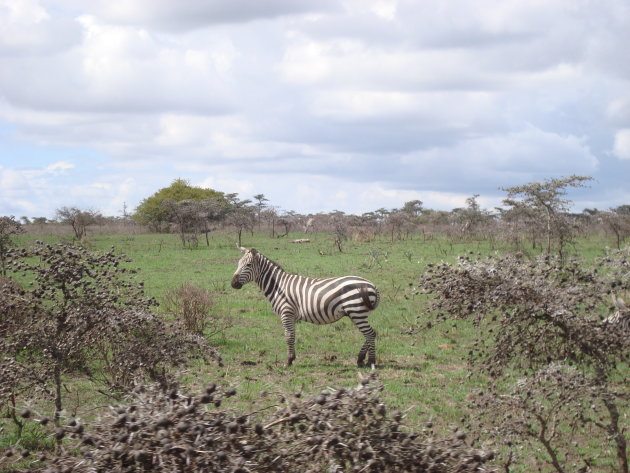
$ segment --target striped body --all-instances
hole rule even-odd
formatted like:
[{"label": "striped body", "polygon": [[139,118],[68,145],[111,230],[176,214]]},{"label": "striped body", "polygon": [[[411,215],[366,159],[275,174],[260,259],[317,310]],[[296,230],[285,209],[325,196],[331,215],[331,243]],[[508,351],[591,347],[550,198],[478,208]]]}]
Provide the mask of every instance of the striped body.
[{"label": "striped body", "polygon": [[612,302],[617,310],[610,316],[603,320],[602,324],[609,330],[615,330],[622,334],[630,335],[630,308],[626,306],[625,302],[621,297],[617,297],[614,293],[611,293]]},{"label": "striped body", "polygon": [[612,315],[603,320],[602,324],[610,329],[616,330],[622,333],[626,333],[630,335],[630,312],[625,312],[617,311]]},{"label": "striped body", "polygon": [[377,307],[380,297],[375,286],[368,280],[355,276],[347,276],[332,278],[313,278],[287,273],[280,266],[253,249],[249,251],[242,249],[244,254],[232,279],[232,286],[238,289],[250,281],[255,281],[270,302],[274,311],[280,318],[284,327],[288,351],[287,365],[291,365],[295,357],[295,325],[298,320],[318,324],[327,324],[335,322],[347,315],[363,334],[366,340],[358,355],[358,365],[362,366],[367,354],[369,366],[375,364],[375,343],[376,333],[368,323],[368,314]]}]

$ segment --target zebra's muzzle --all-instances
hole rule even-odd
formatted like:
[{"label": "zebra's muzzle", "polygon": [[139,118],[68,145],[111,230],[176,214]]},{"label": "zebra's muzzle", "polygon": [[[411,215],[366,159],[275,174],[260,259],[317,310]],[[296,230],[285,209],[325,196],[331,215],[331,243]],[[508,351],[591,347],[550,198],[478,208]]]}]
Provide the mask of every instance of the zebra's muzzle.
[{"label": "zebra's muzzle", "polygon": [[238,276],[236,276],[232,278],[231,285],[233,288],[238,289],[242,288],[243,284],[238,280]]}]

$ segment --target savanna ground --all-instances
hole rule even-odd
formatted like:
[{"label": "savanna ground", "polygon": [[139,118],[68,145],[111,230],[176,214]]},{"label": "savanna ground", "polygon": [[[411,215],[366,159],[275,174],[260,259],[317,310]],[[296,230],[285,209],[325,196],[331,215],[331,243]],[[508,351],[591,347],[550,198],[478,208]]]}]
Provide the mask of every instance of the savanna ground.
[{"label": "savanna ground", "polygon": [[[346,241],[340,253],[331,234],[291,234],[290,238],[309,238],[311,243],[295,244],[288,238],[274,239],[265,234],[244,235],[243,246],[253,247],[282,265],[286,271],[316,277],[354,274],[374,281],[381,294],[380,306],[370,315],[370,323],[377,332],[377,373],[384,386],[383,400],[390,406],[400,408],[410,422],[422,429],[426,422],[431,422],[436,433],[452,431],[467,413],[467,401],[471,392],[484,386],[484,378],[470,372],[466,358],[477,329],[465,321],[438,323],[424,311],[427,296],[415,295],[418,279],[429,263],[456,261],[456,257],[471,251],[486,254],[511,250],[488,240],[454,241],[441,236],[425,240],[420,234],[395,242],[385,237],[367,242]],[[316,393],[328,387],[354,387],[370,370],[356,368],[356,357],[364,338],[347,318],[331,325],[317,326],[304,323],[297,325],[296,360],[291,368],[285,367],[286,347],[280,322],[255,284],[246,285],[239,291],[230,288],[230,280],[240,256],[233,234],[210,234],[209,245],[202,240],[195,249],[184,248],[176,234],[91,234],[86,244],[93,250],[109,250],[112,246],[132,260],[131,266],[139,269],[137,279],[144,281],[147,294],[162,302],[167,291],[187,283],[211,289],[215,303],[212,314],[226,323],[227,328],[210,338],[223,357],[223,366],[199,363],[185,368],[182,383],[192,390],[211,381],[236,388],[238,395],[230,402],[234,407],[245,411],[255,403],[257,409],[265,405],[265,393]],[[86,383],[67,379],[66,410],[73,416],[88,419],[113,401],[100,395]],[[573,250],[589,260],[603,254],[612,241],[593,237],[579,240]],[[11,423],[3,417],[0,421],[0,448],[11,444]],[[51,243],[59,241],[58,235],[23,235],[15,239],[21,246],[38,239]],[[521,465],[514,465],[510,471],[527,471],[536,462],[523,456]]]}]

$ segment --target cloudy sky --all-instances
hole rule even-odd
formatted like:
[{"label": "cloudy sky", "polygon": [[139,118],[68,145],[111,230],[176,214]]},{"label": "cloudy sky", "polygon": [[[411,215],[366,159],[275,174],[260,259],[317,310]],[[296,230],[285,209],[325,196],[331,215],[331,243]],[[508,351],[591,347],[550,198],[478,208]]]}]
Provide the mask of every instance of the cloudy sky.
[{"label": "cloudy sky", "polygon": [[58,207],[74,206],[119,216],[177,178],[244,198],[263,193],[277,209],[305,213],[338,210],[357,214],[380,208],[395,208],[417,198],[429,208],[446,210],[465,205],[465,199],[477,193],[483,208],[498,206],[506,193],[498,188],[573,174],[593,176],[590,188],[569,193],[577,211],[587,207],[606,209],[630,202],[630,2],[623,0],[0,0],[0,215],[53,217]]}]

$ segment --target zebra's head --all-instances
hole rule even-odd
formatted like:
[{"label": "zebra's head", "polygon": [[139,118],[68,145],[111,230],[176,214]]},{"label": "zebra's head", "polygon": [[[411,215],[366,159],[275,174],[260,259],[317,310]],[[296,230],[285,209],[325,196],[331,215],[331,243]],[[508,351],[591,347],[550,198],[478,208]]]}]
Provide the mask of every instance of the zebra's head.
[{"label": "zebra's head", "polygon": [[253,280],[254,278],[254,273],[256,258],[258,253],[256,249],[247,250],[247,249],[241,247],[240,249],[243,255],[239,261],[231,282],[232,288],[239,289],[245,284]]}]

